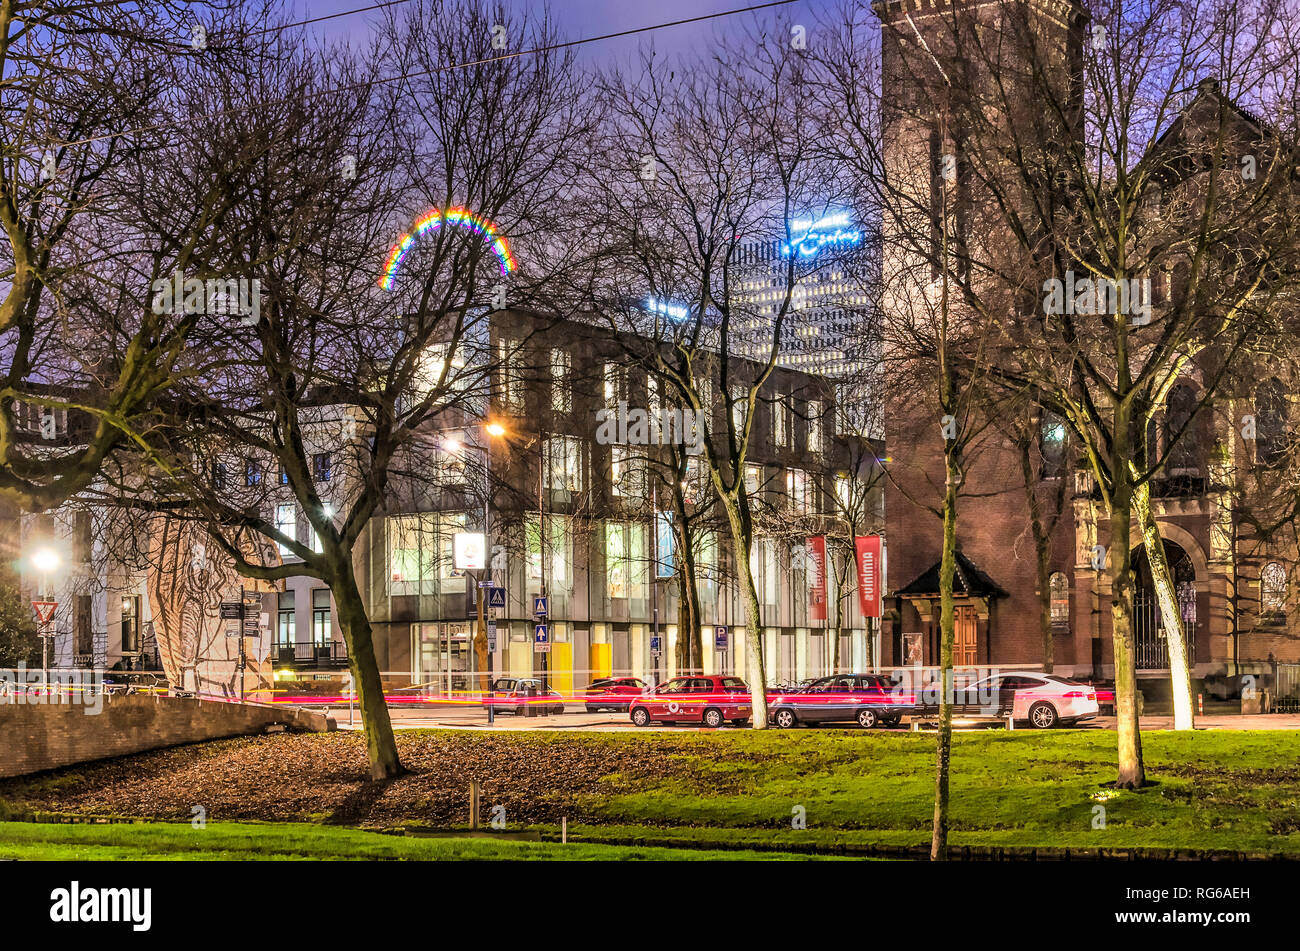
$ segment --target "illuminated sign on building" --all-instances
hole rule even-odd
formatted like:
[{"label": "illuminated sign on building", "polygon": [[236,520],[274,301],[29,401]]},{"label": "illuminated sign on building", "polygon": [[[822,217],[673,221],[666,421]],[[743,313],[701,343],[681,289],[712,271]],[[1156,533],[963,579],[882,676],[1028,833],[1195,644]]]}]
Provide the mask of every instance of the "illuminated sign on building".
[{"label": "illuminated sign on building", "polygon": [[681,321],[687,319],[690,312],[687,306],[673,303],[656,297],[648,297],[645,301],[646,309],[651,313],[667,317],[672,320]]},{"label": "illuminated sign on building", "polygon": [[793,220],[789,222],[790,233],[794,236],[790,244],[783,245],[782,253],[787,256],[794,254],[800,257],[812,257],[828,246],[846,246],[859,244],[863,235],[854,227],[851,217],[848,213],[841,212],[814,219]]}]

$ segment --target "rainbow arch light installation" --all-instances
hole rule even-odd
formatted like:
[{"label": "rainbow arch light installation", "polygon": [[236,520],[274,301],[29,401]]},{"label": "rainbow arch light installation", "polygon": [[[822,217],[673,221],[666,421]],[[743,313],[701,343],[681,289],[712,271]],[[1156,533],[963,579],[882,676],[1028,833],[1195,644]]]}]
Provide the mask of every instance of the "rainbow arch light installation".
[{"label": "rainbow arch light installation", "polygon": [[436,209],[431,210],[416,221],[411,230],[405,233],[392,248],[378,279],[379,286],[386,291],[391,289],[396,274],[404,258],[419,237],[429,231],[439,228],[444,224],[465,228],[482,237],[498,258],[503,276],[516,269],[517,265],[507,240],[499,234],[495,224],[481,215],[462,207],[455,207],[443,212]]}]

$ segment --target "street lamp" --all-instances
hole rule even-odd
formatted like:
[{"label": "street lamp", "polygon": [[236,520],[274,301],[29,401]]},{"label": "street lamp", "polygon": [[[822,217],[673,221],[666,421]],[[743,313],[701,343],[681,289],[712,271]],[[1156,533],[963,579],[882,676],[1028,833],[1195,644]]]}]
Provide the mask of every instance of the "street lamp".
[{"label": "street lamp", "polygon": [[[60,562],[60,558],[57,552],[47,547],[42,547],[31,554],[31,564],[41,575],[41,600],[50,600],[52,595],[49,579],[50,575],[58,569]],[[42,665],[48,679],[50,641],[53,636],[53,631],[49,629],[51,622],[42,622],[40,634],[42,641]]]},{"label": "street lamp", "polygon": [[[539,530],[538,535],[540,570],[540,592],[543,599],[547,599],[546,569],[546,525],[545,478],[548,460],[546,454],[546,444],[541,430],[522,447],[527,449],[536,443],[538,450],[538,471],[537,498],[539,509]],[[497,420],[491,420],[485,426],[485,430],[489,436],[509,439],[510,434],[505,426]],[[544,690],[549,687],[548,670],[548,654],[543,651],[541,673]],[[546,620],[549,628],[550,619],[548,615]]]}]

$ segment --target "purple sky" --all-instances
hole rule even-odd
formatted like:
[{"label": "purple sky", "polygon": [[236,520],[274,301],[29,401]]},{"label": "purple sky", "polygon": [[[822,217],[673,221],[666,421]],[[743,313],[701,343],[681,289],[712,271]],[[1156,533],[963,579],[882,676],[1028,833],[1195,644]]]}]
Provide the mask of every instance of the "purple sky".
[{"label": "purple sky", "polygon": [[[562,30],[571,38],[588,37],[748,6],[757,0],[558,0],[552,0],[551,9]],[[752,14],[740,14],[703,23],[679,26],[593,44],[580,48],[583,61],[599,65],[626,60],[635,53],[639,46],[652,40],[657,50],[668,55],[687,52],[692,45],[719,31],[738,28]],[[304,19],[367,6],[378,0],[290,0],[299,18]],[[337,18],[314,27],[332,38],[357,38],[382,11]],[[764,11],[763,15],[780,17],[792,23],[804,23],[811,34],[813,27],[810,11],[824,7],[826,3],[816,0],[800,0],[789,5]],[[511,6],[540,8],[541,4],[530,0],[511,0]]]}]

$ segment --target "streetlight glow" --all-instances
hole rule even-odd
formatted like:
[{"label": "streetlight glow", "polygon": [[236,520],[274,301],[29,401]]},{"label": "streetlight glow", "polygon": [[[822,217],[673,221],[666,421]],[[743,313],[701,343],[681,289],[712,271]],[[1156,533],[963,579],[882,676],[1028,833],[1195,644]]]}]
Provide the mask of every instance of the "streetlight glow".
[{"label": "streetlight glow", "polygon": [[490,436],[496,437],[500,437],[504,435],[506,431],[505,427],[499,422],[494,421],[487,424],[486,431]]},{"label": "streetlight glow", "polygon": [[45,575],[54,571],[58,568],[60,561],[58,554],[50,548],[41,548],[34,552],[31,557],[32,565],[39,571]]}]

